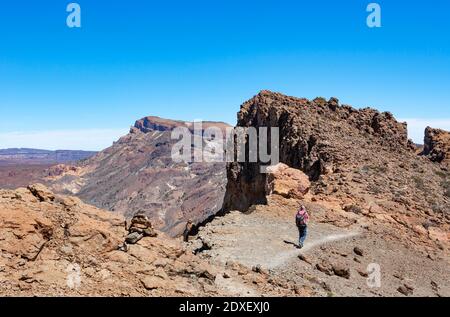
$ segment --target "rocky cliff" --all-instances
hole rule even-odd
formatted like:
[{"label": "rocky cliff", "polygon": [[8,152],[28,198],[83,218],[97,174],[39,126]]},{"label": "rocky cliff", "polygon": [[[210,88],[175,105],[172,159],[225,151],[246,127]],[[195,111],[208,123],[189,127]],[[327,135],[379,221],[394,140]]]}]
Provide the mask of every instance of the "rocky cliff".
[{"label": "rocky cliff", "polygon": [[[286,96],[268,91],[263,91],[243,104],[238,115],[238,127],[279,127],[280,139],[280,162],[302,171],[307,174],[312,182],[311,193],[331,199],[337,199],[343,206],[347,203],[364,207],[376,204],[394,212],[400,210],[410,210],[448,216],[446,211],[450,209],[448,190],[449,174],[438,165],[433,164],[423,157],[417,155],[412,142],[408,140],[406,123],[397,122],[391,113],[382,113],[370,108],[358,110],[347,105],[340,105],[336,97],[328,100],[321,98],[310,100]],[[230,163],[227,168],[228,182],[224,205],[225,210],[246,210],[249,206],[266,202],[267,190],[267,175],[259,172],[262,164],[258,163]]]}]

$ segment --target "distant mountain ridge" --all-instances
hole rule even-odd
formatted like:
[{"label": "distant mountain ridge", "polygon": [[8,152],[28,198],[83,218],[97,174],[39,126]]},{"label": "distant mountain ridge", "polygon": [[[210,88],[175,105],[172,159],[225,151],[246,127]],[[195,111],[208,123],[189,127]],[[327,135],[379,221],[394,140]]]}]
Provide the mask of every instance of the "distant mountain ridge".
[{"label": "distant mountain ridge", "polygon": [[85,159],[89,158],[98,153],[93,151],[69,150],[58,150],[54,151],[48,150],[25,148],[10,148],[8,149],[0,149],[0,162],[4,164],[8,163],[35,164],[44,164],[61,163],[74,162]]}]

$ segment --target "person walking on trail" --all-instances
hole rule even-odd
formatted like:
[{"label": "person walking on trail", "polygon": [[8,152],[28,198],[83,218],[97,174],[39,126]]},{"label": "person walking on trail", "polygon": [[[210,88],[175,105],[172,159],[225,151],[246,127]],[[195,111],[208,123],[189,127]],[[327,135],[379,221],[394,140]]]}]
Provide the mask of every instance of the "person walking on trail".
[{"label": "person walking on trail", "polygon": [[189,236],[194,226],[192,219],[189,219],[187,223],[183,234],[183,238],[184,242],[188,242],[189,240]]},{"label": "person walking on trail", "polygon": [[299,243],[298,247],[299,249],[303,248],[307,235],[307,230],[309,219],[309,215],[305,207],[305,206],[302,205],[297,212],[296,217],[296,224],[298,228],[299,232]]}]

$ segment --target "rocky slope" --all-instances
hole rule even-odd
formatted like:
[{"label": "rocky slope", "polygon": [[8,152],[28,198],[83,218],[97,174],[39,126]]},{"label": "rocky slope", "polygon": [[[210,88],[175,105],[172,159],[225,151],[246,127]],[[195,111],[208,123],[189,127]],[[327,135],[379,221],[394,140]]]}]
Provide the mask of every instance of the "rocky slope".
[{"label": "rocky slope", "polygon": [[[171,156],[172,147],[178,140],[171,140],[171,132],[176,127],[186,127],[191,130],[192,123],[170,120],[154,117],[146,117],[136,122],[130,133],[119,140],[111,147],[105,150],[71,170],[51,171],[52,176],[46,180],[56,192],[75,195],[85,201],[98,207],[112,211],[131,218],[135,213],[143,211],[151,218],[157,228],[173,236],[180,234],[184,228],[186,221],[190,218],[197,224],[218,211],[222,205],[226,182],[225,163],[175,163]],[[224,129],[228,126],[224,123],[203,122],[203,128],[214,126]],[[198,151],[197,142],[192,145],[193,151]]]},{"label": "rocky slope", "polygon": [[38,184],[15,190],[0,190],[0,296],[231,296],[290,295],[299,294],[308,295],[308,291],[283,283],[283,279],[271,280],[267,275],[256,273],[237,264],[225,266],[214,265],[188,252],[178,240],[173,240],[162,233],[156,238],[145,238],[134,245],[130,245],[128,252],[117,251],[117,246],[122,242],[126,234],[123,217],[83,203],[78,198],[56,195],[42,185]]}]

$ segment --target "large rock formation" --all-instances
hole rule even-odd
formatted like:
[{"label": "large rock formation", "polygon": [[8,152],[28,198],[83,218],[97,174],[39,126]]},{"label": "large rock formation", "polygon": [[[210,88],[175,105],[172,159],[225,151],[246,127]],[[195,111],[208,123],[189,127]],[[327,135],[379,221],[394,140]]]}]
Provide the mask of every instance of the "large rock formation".
[{"label": "large rock formation", "polygon": [[[346,202],[363,207],[376,203],[387,210],[394,210],[404,209],[418,211],[440,213],[450,209],[448,189],[449,176],[439,168],[416,154],[412,142],[408,139],[406,123],[397,122],[390,113],[381,113],[373,109],[367,108],[359,110],[346,105],[340,105],[338,99],[332,98],[328,101],[322,98],[313,100],[301,99],[267,91],[262,91],[256,96],[243,104],[238,115],[238,127],[279,127],[280,162],[306,173],[312,182],[311,192],[315,195],[322,195],[328,199],[336,199],[343,204]],[[267,174],[260,173],[261,162],[253,163],[246,162],[242,163],[228,163],[227,171],[228,179],[227,189],[224,205],[225,210],[245,210],[253,204],[263,204],[267,202]]]},{"label": "large rock formation", "polygon": [[[85,201],[98,207],[122,214],[126,217],[131,217],[138,212],[143,212],[151,218],[157,228],[174,236],[183,232],[186,221],[191,218],[195,222],[201,222],[221,209],[226,184],[225,163],[191,162],[193,163],[176,162],[171,158],[172,147],[178,140],[171,140],[171,131],[177,127],[186,127],[192,131],[192,123],[170,120],[154,117],[146,117],[136,122],[130,133],[119,140],[111,147],[102,151],[92,158],[80,164],[78,168],[49,179],[53,189],[59,192],[78,196]],[[213,126],[222,129],[227,127],[226,123],[202,122],[203,129]],[[193,151],[200,151],[199,142],[191,144]],[[192,136],[197,138],[202,136]]]},{"label": "large rock formation", "polygon": [[424,145],[424,149],[423,154],[429,157],[430,161],[448,164],[450,163],[450,132],[445,131],[440,129],[434,129],[428,126],[425,131]]}]

